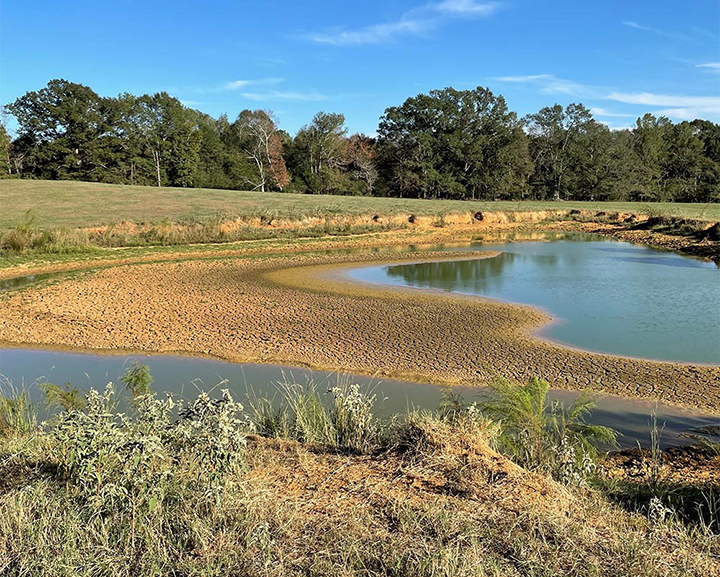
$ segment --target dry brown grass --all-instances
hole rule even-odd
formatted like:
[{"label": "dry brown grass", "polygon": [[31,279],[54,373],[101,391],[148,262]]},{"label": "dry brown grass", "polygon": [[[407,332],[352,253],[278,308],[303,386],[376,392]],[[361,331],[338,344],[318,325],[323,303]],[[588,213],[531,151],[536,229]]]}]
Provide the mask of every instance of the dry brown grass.
[{"label": "dry brown grass", "polygon": [[42,455],[46,448],[41,438],[3,438],[0,453],[0,569],[3,575],[152,575],[157,574],[279,576],[419,576],[436,577],[572,575],[577,576],[719,576],[720,543],[717,536],[687,529],[669,520],[651,521],[640,515],[625,512],[594,491],[568,489],[547,478],[521,469],[490,449],[486,430],[466,422],[451,425],[428,416],[413,416],[401,429],[396,444],[373,455],[349,455],[292,441],[248,437],[245,470],[236,472],[219,502],[188,506],[179,501],[136,521],[144,527],[135,539],[127,519],[107,519],[84,512],[82,502],[67,499],[51,465]]}]

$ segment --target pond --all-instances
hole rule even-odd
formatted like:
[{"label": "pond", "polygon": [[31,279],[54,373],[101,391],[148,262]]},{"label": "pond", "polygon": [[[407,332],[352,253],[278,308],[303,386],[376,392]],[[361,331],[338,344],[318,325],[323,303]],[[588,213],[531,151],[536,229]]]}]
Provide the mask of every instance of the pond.
[{"label": "pond", "polygon": [[712,262],[645,246],[631,244],[593,235],[577,234],[547,234],[545,242],[474,243],[461,249],[484,249],[501,251],[500,255],[488,259],[360,267],[349,272],[349,277],[361,281],[470,294],[540,307],[554,319],[539,332],[540,336],[577,348],[616,355],[691,363],[720,364],[720,269]]},{"label": "pond", "polygon": [[[16,389],[26,388],[34,402],[41,404],[42,395],[38,384],[42,382],[61,384],[69,382],[80,388],[104,388],[107,382],[119,382],[123,372],[134,360],[148,365],[155,380],[153,387],[156,391],[171,392],[184,398],[194,398],[201,389],[217,395],[226,387],[244,404],[248,404],[248,394],[274,398],[283,382],[305,384],[312,379],[323,392],[338,383],[356,383],[377,395],[377,411],[380,416],[387,417],[415,408],[436,409],[440,401],[442,388],[433,385],[309,370],[301,368],[272,365],[240,364],[202,358],[165,355],[103,355],[32,349],[10,348],[0,350],[0,372],[7,388],[10,381]],[[659,403],[608,396],[599,396],[597,409],[591,415],[590,421],[612,427],[621,432],[620,444],[624,447],[636,447],[638,442],[648,446],[650,439],[650,420],[652,412],[657,415],[658,426],[663,428],[661,442],[663,446],[689,443],[692,439],[686,435],[700,428],[720,425],[720,418],[701,411],[687,410]],[[454,390],[467,402],[480,401],[489,393],[485,389],[455,386]],[[551,391],[551,397],[569,405],[577,396],[577,392]]]},{"label": "pond", "polygon": [[[498,257],[480,260],[360,267],[347,274],[361,281],[458,292],[538,306],[555,319],[540,332],[541,336],[581,348],[621,355],[698,363],[720,363],[720,271],[713,263],[643,246],[633,245],[594,235],[534,232],[502,234],[439,245],[408,245],[370,249],[331,251],[349,254],[366,253],[477,250],[502,251]],[[0,386],[27,387],[35,403],[43,399],[37,383],[45,381],[61,384],[69,382],[81,388],[103,388],[108,381],[118,382],[126,367],[135,359],[149,366],[155,379],[154,389],[192,398],[201,390],[228,388],[246,404],[248,394],[271,397],[277,394],[281,383],[314,381],[323,392],[338,382],[356,382],[376,393],[379,415],[386,417],[414,408],[435,409],[440,401],[441,388],[430,385],[272,365],[238,364],[202,358],[165,355],[102,355],[34,349],[0,348]],[[700,411],[686,410],[664,404],[601,395],[591,421],[610,426],[622,432],[621,445],[627,447],[650,443],[650,415],[655,412],[663,429],[662,445],[691,442],[686,434],[703,427],[720,425],[720,418]],[[67,274],[53,273],[0,282],[0,290],[15,290]],[[483,389],[456,386],[454,390],[470,403],[487,394]],[[567,391],[552,391],[551,397],[568,405],[578,394]]]}]

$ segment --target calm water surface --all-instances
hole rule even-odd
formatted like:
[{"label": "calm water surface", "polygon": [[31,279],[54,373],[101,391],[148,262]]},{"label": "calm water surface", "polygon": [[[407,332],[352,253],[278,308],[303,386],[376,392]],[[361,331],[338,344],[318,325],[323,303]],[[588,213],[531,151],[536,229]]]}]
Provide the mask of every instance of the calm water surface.
[{"label": "calm water surface", "polygon": [[[433,385],[349,375],[274,365],[239,364],[201,358],[161,355],[146,356],[142,355],[114,356],[12,348],[0,350],[0,382],[0,392],[11,381],[16,389],[25,387],[35,402],[40,403],[43,397],[37,384],[44,382],[62,383],[69,382],[80,388],[103,388],[108,381],[119,382],[124,369],[136,360],[148,365],[155,380],[153,387],[156,391],[167,391],[186,398],[194,398],[199,390],[206,390],[217,396],[223,388],[229,389],[237,399],[247,405],[249,393],[272,398],[277,395],[281,382],[306,383],[312,379],[322,392],[338,383],[357,383],[376,394],[379,416],[386,417],[414,408],[436,409],[440,400],[441,388]],[[650,442],[649,422],[652,412],[656,413],[659,426],[664,428],[661,439],[663,446],[692,442],[686,435],[702,427],[720,426],[720,418],[700,411],[692,411],[657,403],[602,395],[590,420],[595,423],[611,426],[622,433],[620,444],[625,447],[636,447],[638,442],[646,445]],[[460,394],[467,402],[480,401],[488,395],[487,391],[479,388],[455,387],[454,391]],[[551,397],[569,405],[578,394],[566,391],[551,391]]]},{"label": "calm water surface", "polygon": [[512,242],[488,245],[478,242],[467,248],[503,251],[498,257],[479,260],[364,267],[349,272],[351,277],[362,281],[448,291],[482,296],[541,307],[555,320],[544,328],[540,335],[583,349],[620,355],[683,362],[720,364],[720,269],[712,262],[680,255],[671,252],[590,235],[566,235],[548,235],[549,242]]}]

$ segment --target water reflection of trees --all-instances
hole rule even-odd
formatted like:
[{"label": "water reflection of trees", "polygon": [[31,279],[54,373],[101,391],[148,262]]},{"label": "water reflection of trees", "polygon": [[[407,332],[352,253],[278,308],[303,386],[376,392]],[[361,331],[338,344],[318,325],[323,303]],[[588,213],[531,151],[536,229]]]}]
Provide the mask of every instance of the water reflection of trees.
[{"label": "water reflection of trees", "polygon": [[495,257],[477,260],[471,260],[423,263],[391,266],[387,270],[388,276],[395,279],[402,279],[406,285],[423,287],[440,287],[451,290],[486,292],[491,286],[499,283],[505,269],[517,261],[532,259],[534,257],[508,252],[504,252]]}]

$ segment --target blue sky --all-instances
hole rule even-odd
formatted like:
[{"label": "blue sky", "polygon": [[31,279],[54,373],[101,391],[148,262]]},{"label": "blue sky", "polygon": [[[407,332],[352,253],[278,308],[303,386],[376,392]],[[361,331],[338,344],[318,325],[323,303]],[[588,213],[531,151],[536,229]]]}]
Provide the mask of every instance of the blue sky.
[{"label": "blue sky", "polygon": [[485,86],[505,96],[510,107],[523,115],[555,103],[582,102],[593,109],[597,119],[615,127],[630,126],[638,115],[648,111],[670,116],[674,120],[699,117],[720,122],[720,0],[544,0],[472,0],[290,1],[286,0],[175,2],[3,0],[0,15],[0,103],[5,103],[58,77],[89,85],[102,95],[167,91],[189,105],[215,116],[225,112],[232,120],[244,108],[273,109],[282,128],[294,133],[319,110],[345,113],[349,130],[373,134],[384,108],[402,103],[407,97],[436,88]]}]

